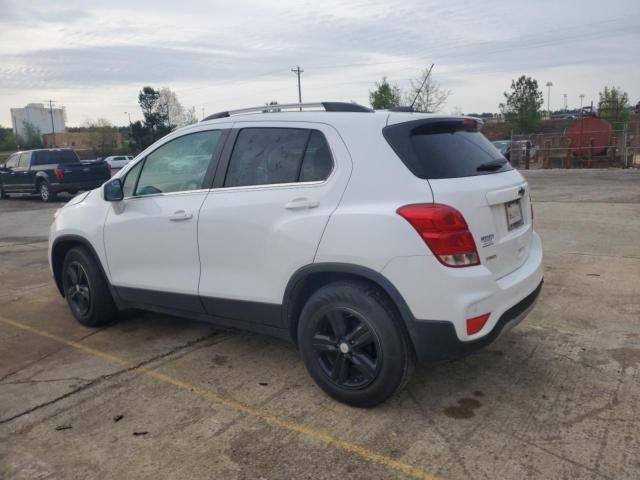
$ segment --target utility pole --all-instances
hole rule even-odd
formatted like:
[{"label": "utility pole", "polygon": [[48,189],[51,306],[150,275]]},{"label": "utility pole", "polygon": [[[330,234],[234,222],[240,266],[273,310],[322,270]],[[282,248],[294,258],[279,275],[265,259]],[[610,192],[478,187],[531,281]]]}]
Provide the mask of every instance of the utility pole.
[{"label": "utility pole", "polygon": [[[302,103],[301,98],[301,83],[300,74],[304,72],[300,67],[301,66],[297,66],[295,69],[291,69],[292,72],[297,74],[298,86],[298,94],[299,102],[297,103],[301,104]],[[302,107],[300,105],[300,111],[302,111]]]},{"label": "utility pole", "polygon": [[45,102],[49,103],[50,116],[51,122],[52,132],[54,135],[54,144],[55,142],[55,129],[53,115],[52,108],[54,103],[56,103],[56,101],[49,99],[51,100],[45,100]]},{"label": "utility pole", "polygon": [[127,111],[123,113],[127,115],[128,115],[129,125],[129,129],[130,135],[132,132],[132,127],[131,116],[130,112]]},{"label": "utility pole", "polygon": [[580,118],[582,117],[583,113],[583,100],[585,96],[584,94],[580,94],[579,96],[580,100],[580,115],[579,113]]},{"label": "utility pole", "polygon": [[206,108],[202,107],[202,120],[204,120],[205,116],[205,109]]},{"label": "utility pole", "polygon": [[551,118],[550,101],[550,90],[553,85],[554,84],[550,81],[549,80],[546,84],[546,85],[548,88],[548,109],[549,119]]},{"label": "utility pole", "polygon": [[564,100],[564,109],[566,113],[568,107],[567,100],[567,93],[565,93],[563,94]]}]

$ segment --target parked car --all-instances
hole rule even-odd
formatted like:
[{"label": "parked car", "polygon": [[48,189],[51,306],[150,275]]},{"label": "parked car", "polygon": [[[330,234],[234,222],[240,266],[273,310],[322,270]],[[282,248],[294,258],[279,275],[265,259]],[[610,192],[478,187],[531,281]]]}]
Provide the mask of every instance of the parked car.
[{"label": "parked car", "polygon": [[[537,154],[537,147],[528,140],[518,140],[514,141],[510,140],[500,140],[492,142],[492,143],[507,160],[514,165],[518,167],[518,162],[525,157],[527,149],[529,150],[530,159],[534,160]],[[518,155],[512,160],[512,150],[517,149]]]},{"label": "parked car", "polygon": [[109,156],[104,159],[111,167],[113,169],[118,169],[122,168],[128,164],[133,158],[132,156]]},{"label": "parked car", "polygon": [[39,149],[19,152],[12,154],[4,165],[0,167],[0,198],[4,198],[9,194],[18,193],[39,194],[41,199],[46,202],[55,201],[57,193],[63,192],[75,193],[81,190],[91,190],[101,185],[111,177],[111,167],[105,162],[82,162],[72,149]]},{"label": "parked car", "polygon": [[507,160],[510,160],[510,157],[512,144],[511,140],[499,140],[501,141],[496,141],[492,142],[493,144],[499,151]]},{"label": "parked car", "polygon": [[[172,133],[152,145],[101,188],[77,197],[58,211],[49,235],[49,260],[56,284],[78,322],[94,327],[113,320],[119,310],[138,308],[271,334],[297,343],[310,375],[322,389],[337,400],[365,408],[384,401],[409,380],[415,359],[425,364],[461,356],[491,343],[499,334],[520,322],[530,312],[542,288],[542,243],[533,228],[529,185],[479,131],[482,122],[474,118],[371,110],[354,104],[322,103],[327,111],[284,112],[288,106],[279,106],[282,112],[224,112]],[[192,160],[194,168],[172,168]]]}]

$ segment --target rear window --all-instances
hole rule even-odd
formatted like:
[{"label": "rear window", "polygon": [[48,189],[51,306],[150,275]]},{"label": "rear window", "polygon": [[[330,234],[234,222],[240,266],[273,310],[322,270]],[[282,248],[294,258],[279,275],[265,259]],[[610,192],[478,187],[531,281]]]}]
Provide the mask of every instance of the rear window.
[{"label": "rear window", "polygon": [[72,150],[57,150],[49,151],[46,150],[42,151],[35,151],[32,164],[35,165],[62,164],[78,163],[79,159],[76,153]]},{"label": "rear window", "polygon": [[383,134],[390,145],[410,171],[419,178],[428,179],[456,178],[502,172],[511,170],[511,166],[500,152],[478,129],[482,125],[468,119],[436,120],[428,119],[387,126],[383,130]]}]

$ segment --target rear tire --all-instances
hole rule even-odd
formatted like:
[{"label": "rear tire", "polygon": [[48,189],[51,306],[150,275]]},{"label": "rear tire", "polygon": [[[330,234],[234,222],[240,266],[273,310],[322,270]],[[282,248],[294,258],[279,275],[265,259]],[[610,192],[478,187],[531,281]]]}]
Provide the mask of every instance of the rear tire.
[{"label": "rear tire", "polygon": [[78,322],[86,326],[94,327],[110,323],[118,318],[118,311],[113,300],[107,283],[100,269],[92,255],[83,247],[74,247],[67,253],[64,260],[62,273],[63,289],[66,300],[72,313]]},{"label": "rear tire", "polygon": [[4,199],[8,198],[8,195],[6,194],[4,189],[2,185],[0,185],[0,199]]},{"label": "rear tire", "polygon": [[49,185],[47,181],[43,181],[39,183],[38,190],[40,197],[43,202],[52,202],[56,200],[56,193],[51,191]]},{"label": "rear tire", "polygon": [[357,407],[372,407],[388,399],[399,389],[405,386],[412,374],[414,363],[413,353],[406,333],[396,310],[384,294],[376,287],[363,282],[341,281],[322,287],[309,298],[302,311],[298,329],[298,341],[308,373],[324,391],[338,401]]}]

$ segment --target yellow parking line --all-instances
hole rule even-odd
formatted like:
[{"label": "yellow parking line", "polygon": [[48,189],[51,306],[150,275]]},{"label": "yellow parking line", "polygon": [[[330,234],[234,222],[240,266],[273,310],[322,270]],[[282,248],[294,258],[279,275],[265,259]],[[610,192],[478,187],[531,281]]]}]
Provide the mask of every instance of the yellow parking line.
[{"label": "yellow parking line", "polygon": [[0,316],[0,322],[31,333],[66,345],[81,351],[137,371],[147,376],[190,392],[207,399],[212,402],[220,404],[290,431],[299,433],[313,439],[392,469],[407,476],[422,480],[435,480],[439,478],[416,467],[399,461],[385,455],[344,440],[337,438],[308,426],[290,421],[262,410],[257,409],[241,402],[227,398],[205,388],[185,382],[175,377],[144,367],[138,367],[132,362],[121,357],[99,350],[90,347]]}]

